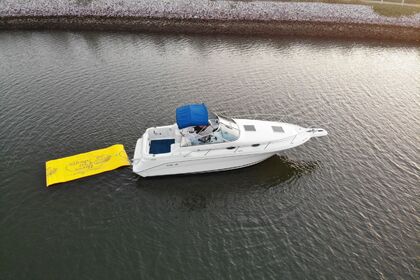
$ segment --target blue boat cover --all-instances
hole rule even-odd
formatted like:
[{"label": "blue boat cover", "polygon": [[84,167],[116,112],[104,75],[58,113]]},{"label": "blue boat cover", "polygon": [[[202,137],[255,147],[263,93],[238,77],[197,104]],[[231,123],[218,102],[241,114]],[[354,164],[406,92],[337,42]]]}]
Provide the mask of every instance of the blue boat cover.
[{"label": "blue boat cover", "polygon": [[185,105],[177,108],[176,111],[176,121],[179,129],[181,129],[192,126],[207,125],[208,125],[208,111],[205,105],[203,104],[192,104],[190,105]]}]

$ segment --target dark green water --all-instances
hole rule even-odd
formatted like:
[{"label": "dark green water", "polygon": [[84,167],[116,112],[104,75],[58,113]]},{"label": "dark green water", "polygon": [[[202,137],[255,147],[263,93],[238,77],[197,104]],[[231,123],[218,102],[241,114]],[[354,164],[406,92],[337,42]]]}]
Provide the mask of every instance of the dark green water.
[{"label": "dark green water", "polygon": [[[420,47],[390,44],[296,39],[265,39],[100,33],[2,32],[0,38],[0,279],[415,279],[418,275],[416,260],[418,242],[420,99]],[[316,139],[255,166],[231,172],[143,179],[125,168],[46,189],[44,161],[121,143],[132,157],[135,142],[147,127],[173,123],[175,106],[191,102],[206,102],[214,111],[232,116],[253,117],[322,127],[329,131],[329,137]]]}]

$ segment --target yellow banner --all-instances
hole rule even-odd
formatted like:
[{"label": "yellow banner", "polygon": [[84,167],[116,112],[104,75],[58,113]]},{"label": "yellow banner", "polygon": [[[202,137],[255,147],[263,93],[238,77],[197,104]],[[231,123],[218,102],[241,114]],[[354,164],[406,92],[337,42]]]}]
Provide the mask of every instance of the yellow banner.
[{"label": "yellow banner", "polygon": [[53,184],[70,181],[76,179],[93,175],[112,170],[122,166],[126,166],[130,165],[128,158],[123,145],[117,144],[112,146],[102,149],[67,157],[59,159],[51,160],[46,162],[46,181],[47,187]]}]

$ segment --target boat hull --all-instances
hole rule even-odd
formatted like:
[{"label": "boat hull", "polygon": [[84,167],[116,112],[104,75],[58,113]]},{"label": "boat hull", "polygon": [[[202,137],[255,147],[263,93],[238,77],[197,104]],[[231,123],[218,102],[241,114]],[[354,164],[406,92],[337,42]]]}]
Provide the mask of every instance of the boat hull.
[{"label": "boat hull", "polygon": [[[226,140],[221,142],[194,144],[183,144],[181,134],[176,125],[149,128],[137,142],[133,160],[133,172],[143,177],[210,172],[222,171],[240,168],[256,164],[276,154],[281,151],[296,147],[306,142],[311,138],[323,136],[328,133],[322,129],[310,129],[291,124],[276,122],[240,119],[233,120],[240,131],[239,138],[235,140]],[[216,139],[224,136],[220,134],[214,137]],[[151,152],[157,147],[159,148],[157,152]],[[160,145],[154,145],[159,141]],[[162,144],[167,142],[166,147]],[[160,151],[164,148],[164,152]]]},{"label": "boat hull", "polygon": [[209,158],[182,159],[151,166],[153,163],[141,161],[136,163],[133,166],[133,171],[137,174],[143,177],[158,176],[181,174],[197,173],[216,172],[241,168],[253,165],[265,160],[276,154],[277,153],[263,153],[265,154],[242,155],[228,156]]}]

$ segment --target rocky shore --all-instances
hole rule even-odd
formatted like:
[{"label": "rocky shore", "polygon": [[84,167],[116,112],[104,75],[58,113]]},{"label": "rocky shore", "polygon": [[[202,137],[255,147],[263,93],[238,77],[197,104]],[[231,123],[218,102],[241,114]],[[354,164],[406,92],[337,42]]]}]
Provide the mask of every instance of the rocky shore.
[{"label": "rocky shore", "polygon": [[0,5],[0,29],[60,29],[83,30],[117,30],[165,32],[220,33],[258,35],[290,35],[385,39],[420,42],[420,14],[396,18],[382,16],[375,13],[371,7],[362,5],[344,5],[320,3],[287,2],[246,2],[202,0],[134,0],[121,2],[117,0],[41,0],[31,1],[1,0]]}]

